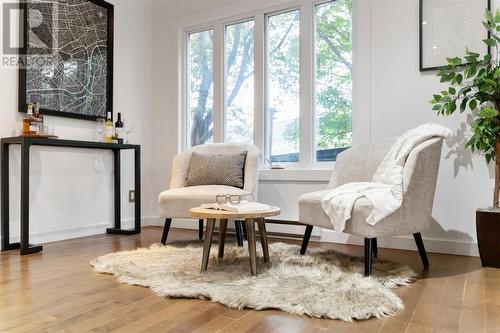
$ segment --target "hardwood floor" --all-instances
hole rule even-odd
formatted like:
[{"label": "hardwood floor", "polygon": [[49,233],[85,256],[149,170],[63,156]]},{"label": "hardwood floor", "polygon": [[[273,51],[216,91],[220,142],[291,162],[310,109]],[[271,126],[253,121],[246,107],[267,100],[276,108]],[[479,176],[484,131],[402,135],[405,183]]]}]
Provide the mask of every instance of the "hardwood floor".
[{"label": "hardwood floor", "polygon": [[[17,251],[0,253],[0,332],[250,332],[282,332],[286,333],[301,332],[500,332],[500,270],[482,268],[478,258],[436,254],[429,254],[431,268],[423,274],[418,252],[380,249],[378,256],[400,262],[406,263],[421,273],[417,282],[408,287],[398,288],[396,292],[404,301],[406,309],[394,317],[350,323],[291,315],[278,311],[236,311],[205,300],[165,299],[158,297],[146,288],[121,284],[113,276],[94,273],[89,265],[89,261],[97,256],[111,252],[149,246],[161,239],[161,229],[154,227],[143,228],[143,234],[135,236],[124,236],[102,235],[45,244],[43,253],[20,257]],[[172,229],[168,241],[197,238],[197,231],[178,230]],[[321,246],[361,256],[364,250],[360,247],[330,244],[321,244]],[[312,241],[310,246],[320,246]]]}]

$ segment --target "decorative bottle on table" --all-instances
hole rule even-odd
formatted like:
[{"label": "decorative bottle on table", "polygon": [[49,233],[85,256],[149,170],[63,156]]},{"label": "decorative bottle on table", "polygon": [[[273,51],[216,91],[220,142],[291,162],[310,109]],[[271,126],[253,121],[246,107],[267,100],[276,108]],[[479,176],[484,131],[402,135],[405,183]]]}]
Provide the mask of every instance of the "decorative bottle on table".
[{"label": "decorative bottle on table", "polygon": [[118,113],[117,121],[115,123],[115,135],[119,142],[123,142],[124,136],[124,125],[121,119],[121,113]]},{"label": "decorative bottle on table", "polygon": [[27,115],[24,117],[23,122],[22,134],[25,135],[36,135],[37,133],[36,128],[36,124],[35,119],[33,115],[33,105],[28,103],[27,108]]},{"label": "decorative bottle on table", "polygon": [[39,102],[35,102],[34,105],[34,115],[36,126],[35,125],[36,129],[38,135],[44,134],[44,120],[43,116],[40,112],[40,107]]},{"label": "decorative bottle on table", "polygon": [[104,142],[108,143],[112,143],[114,134],[113,122],[112,121],[112,113],[109,111],[108,110],[105,124],[104,137]]}]

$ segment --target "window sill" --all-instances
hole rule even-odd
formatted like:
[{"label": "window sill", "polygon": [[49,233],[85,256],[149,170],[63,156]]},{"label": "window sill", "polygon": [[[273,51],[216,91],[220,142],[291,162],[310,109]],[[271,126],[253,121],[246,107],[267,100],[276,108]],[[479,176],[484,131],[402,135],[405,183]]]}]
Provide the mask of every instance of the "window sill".
[{"label": "window sill", "polygon": [[270,182],[276,181],[287,182],[313,182],[328,183],[332,173],[332,169],[261,169],[259,172],[259,181]]}]

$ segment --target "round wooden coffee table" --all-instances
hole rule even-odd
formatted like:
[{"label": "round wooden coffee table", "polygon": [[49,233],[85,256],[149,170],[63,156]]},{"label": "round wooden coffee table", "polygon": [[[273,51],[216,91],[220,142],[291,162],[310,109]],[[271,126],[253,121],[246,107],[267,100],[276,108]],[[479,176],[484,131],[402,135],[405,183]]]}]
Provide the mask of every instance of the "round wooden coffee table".
[{"label": "round wooden coffee table", "polygon": [[203,251],[201,270],[203,272],[207,270],[210,251],[216,220],[220,220],[220,234],[218,258],[222,259],[224,254],[225,236],[228,220],[245,220],[245,225],[247,233],[248,243],[250,262],[251,274],[257,276],[256,240],[255,229],[255,222],[257,222],[264,256],[264,261],[269,263],[269,254],[267,237],[265,225],[265,218],[278,215],[280,214],[280,209],[276,207],[272,207],[264,211],[258,211],[239,213],[225,211],[212,209],[194,208],[190,210],[192,217],[197,218],[202,218],[207,220],[206,232]]}]

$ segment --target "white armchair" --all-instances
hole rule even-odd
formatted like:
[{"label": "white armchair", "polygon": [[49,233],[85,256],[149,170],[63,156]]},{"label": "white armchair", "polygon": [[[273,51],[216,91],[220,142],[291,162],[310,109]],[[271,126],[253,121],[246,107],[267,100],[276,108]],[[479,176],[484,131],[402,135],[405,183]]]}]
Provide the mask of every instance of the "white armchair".
[{"label": "white armchair", "polygon": [[[160,217],[165,218],[165,223],[161,241],[165,245],[167,238],[171,223],[173,218],[180,218],[191,219],[190,209],[205,203],[214,203],[216,195],[230,194],[231,195],[250,195],[255,201],[257,197],[258,175],[260,156],[259,150],[255,145],[239,144],[228,144],[218,143],[216,144],[206,144],[193,147],[182,152],[174,157],[173,162],[170,189],[160,193],[159,198],[159,213]],[[191,158],[193,152],[216,155],[235,154],[247,152],[244,169],[244,184],[243,188],[239,188],[225,185],[203,185],[186,187],[186,182],[189,170]],[[240,221],[235,221],[238,243],[242,246],[242,226]],[[203,220],[199,220],[199,238],[203,239]]]},{"label": "white armchair", "polygon": [[[365,275],[371,275],[372,255],[377,255],[377,237],[413,234],[425,269],[429,266],[428,260],[420,232],[428,230],[432,220],[432,213],[434,197],[443,140],[439,138],[432,138],[415,147],[407,159],[403,172],[403,202],[400,209],[375,225],[368,224],[365,220],[373,208],[370,201],[365,198],[358,200],[353,209],[351,219],[347,221],[344,232],[365,237]],[[372,177],[376,170],[396,139],[392,138],[350,148],[339,155],[327,190],[305,194],[299,200],[299,221],[307,226],[302,245],[301,254],[305,254],[313,226],[333,229],[332,223],[322,208],[321,203],[324,197],[331,189],[350,182],[356,182],[371,181]]]}]

